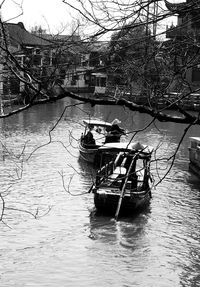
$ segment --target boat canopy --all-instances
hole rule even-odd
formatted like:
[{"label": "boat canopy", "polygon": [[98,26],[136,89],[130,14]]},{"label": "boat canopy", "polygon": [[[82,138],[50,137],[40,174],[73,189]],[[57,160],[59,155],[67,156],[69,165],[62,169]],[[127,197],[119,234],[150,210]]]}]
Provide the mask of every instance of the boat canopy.
[{"label": "boat canopy", "polygon": [[90,125],[92,126],[107,127],[111,127],[112,125],[111,123],[103,121],[98,120],[94,120],[90,119],[91,120],[83,120],[83,122],[86,126]]},{"label": "boat canopy", "polygon": [[100,151],[104,152],[109,151],[116,151],[118,150],[120,152],[139,152],[146,155],[150,155],[153,151],[153,147],[146,145],[144,145],[138,142],[118,142],[114,143],[107,143],[100,147],[99,150]]},{"label": "boat canopy", "polygon": [[191,137],[189,138],[191,142],[192,141],[200,142],[200,137]]}]

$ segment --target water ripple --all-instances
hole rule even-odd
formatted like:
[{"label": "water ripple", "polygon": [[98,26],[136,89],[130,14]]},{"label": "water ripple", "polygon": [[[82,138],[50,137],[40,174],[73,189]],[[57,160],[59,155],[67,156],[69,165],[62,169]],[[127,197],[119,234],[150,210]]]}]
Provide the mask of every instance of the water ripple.
[{"label": "water ripple", "polygon": [[[82,110],[74,108],[68,110],[64,120],[59,123],[58,128],[53,131],[52,138],[55,142],[35,150],[38,146],[49,142],[48,132],[55,123],[67,102],[61,101],[57,104],[34,108],[30,112],[21,114],[5,121],[2,127],[1,139],[10,150],[19,155],[26,141],[25,158],[35,151],[28,162],[24,161],[22,179],[16,181],[8,193],[6,199],[7,206],[32,211],[39,209],[42,215],[49,206],[53,208],[47,215],[36,220],[25,213],[7,211],[5,215],[5,221],[13,228],[11,229],[2,224],[0,234],[1,242],[0,251],[1,273],[1,286],[6,287],[38,286],[42,287],[51,286],[55,287],[60,286],[80,287],[101,286],[107,287],[114,286],[132,286],[165,287],[200,286],[199,270],[200,266],[199,246],[200,242],[200,198],[199,181],[193,178],[188,169],[188,140],[183,141],[175,164],[165,179],[152,193],[152,199],[149,208],[142,214],[129,218],[123,218],[117,222],[109,217],[98,215],[94,209],[93,195],[85,193],[89,188],[94,178],[95,172],[90,166],[78,160],[77,140],[81,135],[82,127],[79,123],[86,115],[83,110],[90,112],[97,118],[109,119],[119,117],[129,130],[137,128],[143,128],[150,119],[142,115],[130,113],[117,107],[96,107],[92,109],[89,105],[84,105]],[[175,149],[183,128],[169,123],[157,123],[157,127],[153,126],[143,133],[138,134],[136,140],[142,140],[156,147],[160,146],[156,154],[157,158],[171,156]],[[21,161],[14,161],[11,153],[0,154],[2,160],[0,166],[0,182],[4,193],[11,182],[11,177],[16,176],[15,167]],[[162,160],[157,166],[153,166],[152,171],[156,180],[164,175],[168,166],[166,160]],[[84,193],[82,196],[73,196],[68,193],[68,188],[73,195]],[[63,141],[67,149],[58,142]],[[61,174],[63,175],[65,187],[64,188]],[[196,134],[195,128],[191,133]],[[73,138],[68,137],[72,132]]]}]

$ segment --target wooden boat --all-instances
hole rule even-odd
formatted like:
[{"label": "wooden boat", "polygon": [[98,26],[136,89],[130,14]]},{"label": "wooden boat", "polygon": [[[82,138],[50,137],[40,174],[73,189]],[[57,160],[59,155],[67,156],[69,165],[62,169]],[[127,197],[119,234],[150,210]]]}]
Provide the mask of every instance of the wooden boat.
[{"label": "wooden boat", "polygon": [[[83,120],[83,123],[85,127],[82,135],[80,140],[79,147],[80,158],[90,163],[94,163],[96,159],[98,149],[104,144],[105,140],[106,130],[111,127],[111,123],[103,121],[97,120]],[[88,143],[86,139],[86,136],[88,132],[90,127],[92,127],[95,143],[95,144]]]},{"label": "wooden boat", "polygon": [[152,147],[138,143],[110,143],[104,145],[99,149],[102,153],[107,152],[114,152],[118,151],[116,158],[103,166],[97,171],[96,178],[92,191],[94,194],[94,203],[97,210],[107,213],[114,214],[116,219],[118,218],[119,214],[132,214],[144,208],[149,203],[151,196],[151,190],[152,180],[150,172],[150,165],[151,155],[153,151]]},{"label": "wooden boat", "polygon": [[[95,164],[97,167],[99,164],[99,155],[98,151],[101,146],[104,145],[106,139],[109,133],[108,132],[111,128],[112,127],[112,123],[107,122],[98,120],[94,120],[90,119],[92,120],[84,120],[83,123],[85,127],[84,131],[81,136],[81,138],[79,144],[79,150],[80,158],[88,162],[89,163]],[[88,132],[91,128],[93,136],[95,142],[88,142],[87,137]]]},{"label": "wooden boat", "polygon": [[189,155],[189,170],[190,170],[196,174],[196,175],[200,176],[200,137],[190,137]]}]

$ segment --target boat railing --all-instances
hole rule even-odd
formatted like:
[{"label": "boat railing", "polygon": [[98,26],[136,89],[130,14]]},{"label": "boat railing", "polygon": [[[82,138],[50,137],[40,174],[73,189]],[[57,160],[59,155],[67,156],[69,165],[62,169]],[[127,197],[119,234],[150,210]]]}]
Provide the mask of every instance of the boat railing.
[{"label": "boat railing", "polygon": [[149,188],[149,178],[148,174],[149,174],[148,170],[149,168],[147,164],[143,166],[135,166],[134,162],[138,160],[138,158],[136,154],[134,157],[128,165],[126,165],[127,161],[127,160],[126,156],[122,161],[117,160],[113,161],[113,160],[104,165],[101,169],[98,170],[96,177],[96,186],[103,185],[111,187],[116,187],[120,188],[121,191],[122,189],[125,182],[125,188],[131,190],[131,192],[133,192],[138,189],[140,190],[144,190]]},{"label": "boat railing", "polygon": [[109,177],[109,176],[113,171],[113,167],[114,165],[113,161],[111,161],[109,162],[100,169],[97,171],[96,180],[96,184],[97,186],[101,183],[107,178]]}]

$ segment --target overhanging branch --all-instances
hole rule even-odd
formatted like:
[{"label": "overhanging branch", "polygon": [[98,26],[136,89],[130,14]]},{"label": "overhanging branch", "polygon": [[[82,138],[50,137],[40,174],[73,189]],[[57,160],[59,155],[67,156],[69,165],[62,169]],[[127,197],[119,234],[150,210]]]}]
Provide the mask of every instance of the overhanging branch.
[{"label": "overhanging branch", "polygon": [[94,99],[90,97],[87,97],[69,92],[61,88],[62,92],[58,95],[51,98],[36,100],[25,106],[9,112],[4,114],[5,115],[0,115],[0,118],[5,118],[21,112],[28,109],[33,106],[49,103],[52,103],[65,98],[71,98],[82,102],[91,104],[91,106],[100,105],[122,106],[127,108],[131,111],[136,111],[140,113],[144,113],[149,115],[155,119],[161,122],[171,122],[183,124],[189,124],[200,125],[200,120],[199,115],[192,115],[188,113],[182,113],[182,116],[173,115],[167,114],[167,109],[166,112],[157,111],[156,109],[144,105],[140,105],[124,99],[115,100],[115,99],[109,100],[111,99]]}]

